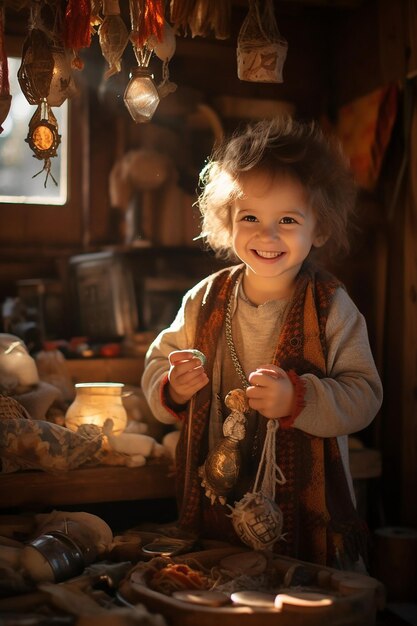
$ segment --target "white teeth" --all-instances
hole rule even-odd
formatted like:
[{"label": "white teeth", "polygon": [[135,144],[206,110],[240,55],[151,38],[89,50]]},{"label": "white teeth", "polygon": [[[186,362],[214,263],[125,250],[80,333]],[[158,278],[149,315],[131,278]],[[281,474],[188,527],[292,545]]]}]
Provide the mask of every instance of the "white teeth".
[{"label": "white teeth", "polygon": [[256,250],[256,253],[260,256],[264,258],[275,258],[281,255],[283,253],[279,252],[271,252]]}]

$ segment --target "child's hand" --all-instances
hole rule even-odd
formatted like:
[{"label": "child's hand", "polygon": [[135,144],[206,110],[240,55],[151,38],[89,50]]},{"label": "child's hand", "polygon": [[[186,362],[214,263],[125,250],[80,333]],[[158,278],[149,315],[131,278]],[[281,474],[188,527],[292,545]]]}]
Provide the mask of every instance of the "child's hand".
[{"label": "child's hand", "polygon": [[294,388],[290,379],[284,370],[272,364],[268,364],[259,367],[249,375],[248,379],[251,385],[246,390],[249,406],[263,415],[268,418],[279,418],[287,416],[291,414],[294,400]]},{"label": "child's hand", "polygon": [[193,395],[207,384],[209,379],[203,367],[202,360],[195,355],[195,351],[191,350],[183,350],[179,351],[174,351],[169,354],[169,359],[170,367],[168,375],[169,384],[168,389],[169,395],[174,403],[181,405],[187,403]]}]

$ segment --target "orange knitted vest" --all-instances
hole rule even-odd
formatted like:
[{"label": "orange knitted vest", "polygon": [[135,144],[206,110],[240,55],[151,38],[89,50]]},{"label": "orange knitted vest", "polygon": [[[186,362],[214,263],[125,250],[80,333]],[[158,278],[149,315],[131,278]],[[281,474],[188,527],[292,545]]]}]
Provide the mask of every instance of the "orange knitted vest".
[{"label": "orange knitted vest", "polygon": [[[285,540],[278,541],[273,549],[279,553],[315,563],[349,567],[361,556],[366,560],[367,531],[357,514],[352,502],[336,438],[314,437],[292,426],[279,428],[276,439],[276,460],[288,481],[277,489],[276,500],[284,515]],[[333,276],[306,263],[299,274],[295,290],[286,319],[277,341],[273,362],[287,371],[292,370],[301,375],[308,372],[323,378],[325,374],[326,353],[325,330],[327,317],[335,290],[340,284]],[[212,393],[211,385],[207,385],[197,394],[192,419],[192,443],[189,462],[190,474],[190,489],[183,503],[183,491],[188,423],[184,423],[176,453],[178,502],[180,507],[180,527],[203,537],[205,533],[203,512],[208,504],[198,476],[198,467],[203,464],[208,452],[208,422]],[[207,356],[206,370],[210,378],[220,333],[224,332],[224,319],[226,306],[243,266],[239,265],[220,271],[208,282],[198,319],[195,346]],[[229,508],[217,504],[211,519],[219,521],[219,538],[230,539],[231,526],[228,520]],[[262,446],[266,430],[266,419],[259,420],[258,445]]]}]

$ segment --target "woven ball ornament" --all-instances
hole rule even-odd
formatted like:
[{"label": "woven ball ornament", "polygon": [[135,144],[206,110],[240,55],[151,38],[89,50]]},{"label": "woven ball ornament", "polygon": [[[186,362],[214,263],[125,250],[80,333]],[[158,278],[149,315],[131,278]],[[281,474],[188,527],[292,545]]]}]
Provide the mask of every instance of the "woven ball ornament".
[{"label": "woven ball ornament", "polygon": [[230,516],[235,530],[240,539],[247,545],[255,550],[269,550],[282,536],[283,520],[283,516],[282,512],[275,502],[258,491],[257,493],[248,493],[233,507],[228,507],[232,510]]}]

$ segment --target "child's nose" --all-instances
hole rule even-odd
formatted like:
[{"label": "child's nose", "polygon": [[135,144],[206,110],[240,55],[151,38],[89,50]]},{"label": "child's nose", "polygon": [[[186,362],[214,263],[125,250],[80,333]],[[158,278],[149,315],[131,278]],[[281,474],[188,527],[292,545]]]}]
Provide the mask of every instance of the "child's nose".
[{"label": "child's nose", "polygon": [[273,223],[271,224],[266,224],[261,227],[261,236],[265,238],[272,239],[278,238],[279,234],[278,229],[276,226],[277,225]]}]

